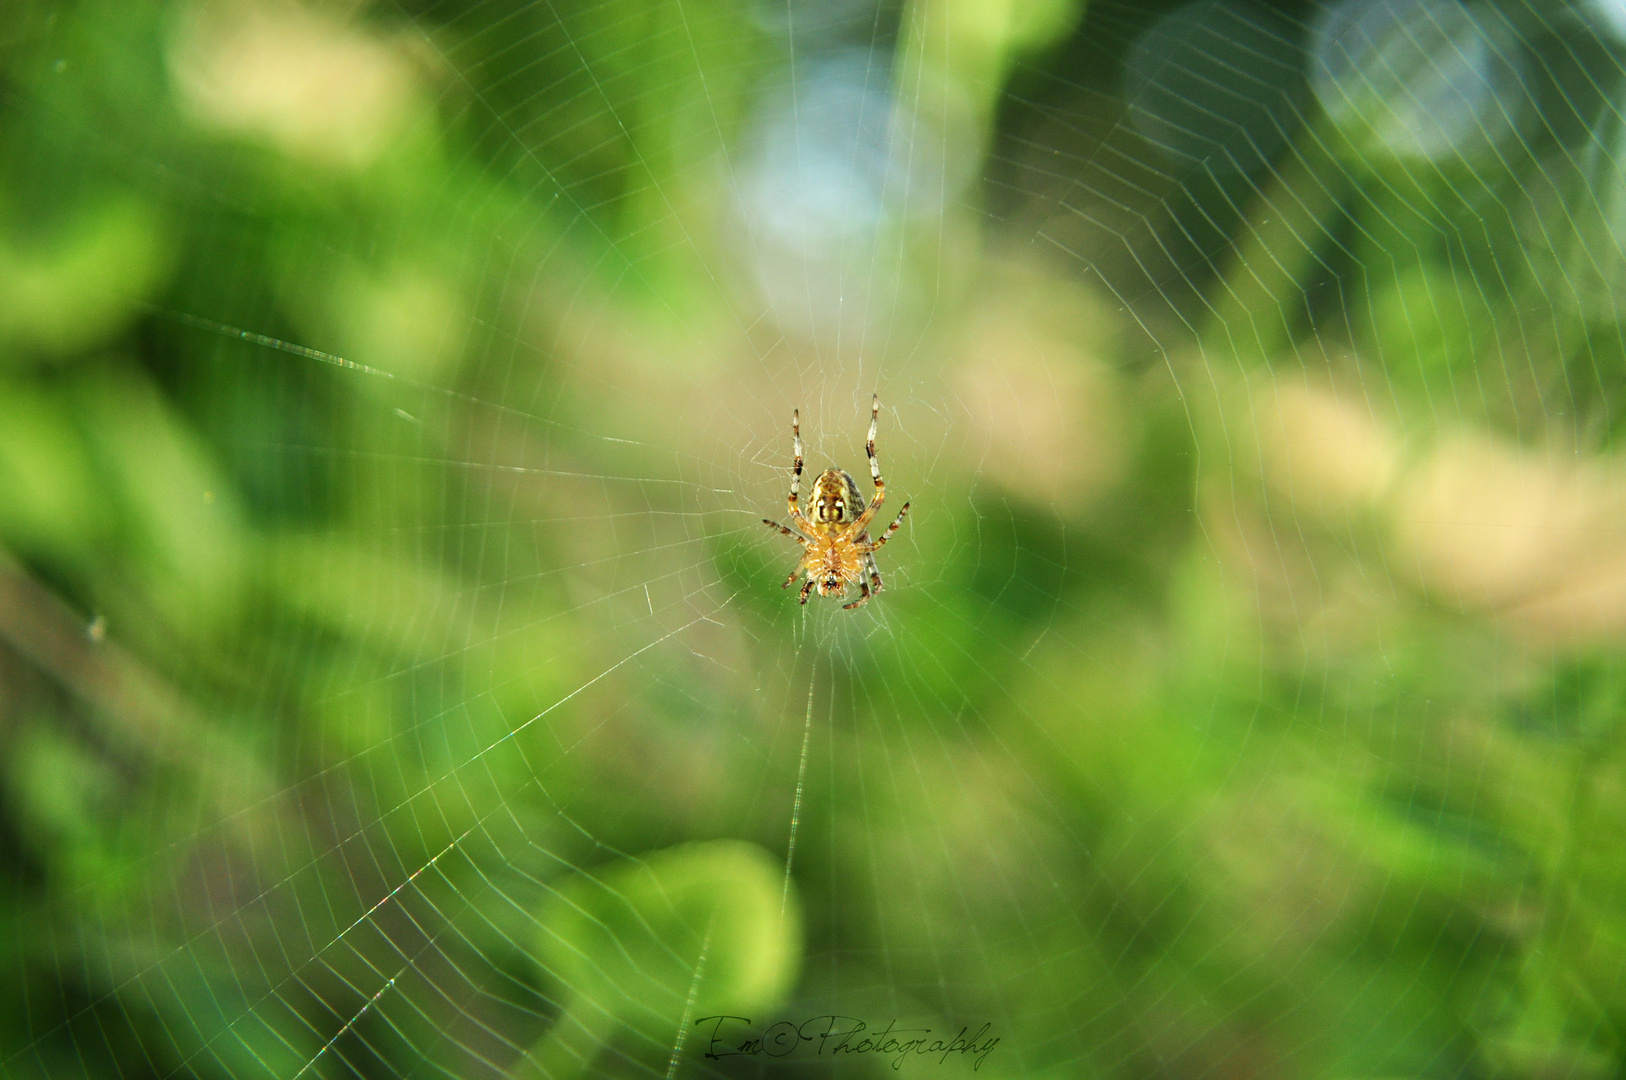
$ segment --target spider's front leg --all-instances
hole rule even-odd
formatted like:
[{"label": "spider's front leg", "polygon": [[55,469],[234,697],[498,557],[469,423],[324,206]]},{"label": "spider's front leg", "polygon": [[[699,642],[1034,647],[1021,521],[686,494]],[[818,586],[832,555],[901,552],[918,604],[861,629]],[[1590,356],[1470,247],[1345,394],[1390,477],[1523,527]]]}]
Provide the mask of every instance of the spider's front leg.
[{"label": "spider's front leg", "polygon": [[806,605],[810,594],[815,586],[815,581],[810,576],[800,591],[799,601],[801,605]]},{"label": "spider's front leg", "polygon": [[887,529],[879,538],[864,545],[869,553],[879,549],[897,532],[904,520],[910,508],[910,503],[906,502],[901,509],[898,515]]},{"label": "spider's front leg", "polygon": [[805,532],[812,532],[811,527],[799,508],[799,488],[804,466],[804,447],[799,431],[799,410],[793,410],[793,462],[791,483],[788,499],[788,512],[793,525]]},{"label": "spider's front leg", "polygon": [[864,579],[860,578],[858,582],[860,589],[860,596],[857,600],[843,605],[843,610],[852,610],[862,606],[867,603],[871,596],[871,590],[870,583]]},{"label": "spider's front leg", "polygon": [[874,497],[870,504],[846,530],[846,535],[853,537],[861,536],[885,499],[886,490],[876,455],[875,442],[877,432],[879,405],[877,394],[872,399],[872,417],[866,444],[866,451],[875,488]]}]

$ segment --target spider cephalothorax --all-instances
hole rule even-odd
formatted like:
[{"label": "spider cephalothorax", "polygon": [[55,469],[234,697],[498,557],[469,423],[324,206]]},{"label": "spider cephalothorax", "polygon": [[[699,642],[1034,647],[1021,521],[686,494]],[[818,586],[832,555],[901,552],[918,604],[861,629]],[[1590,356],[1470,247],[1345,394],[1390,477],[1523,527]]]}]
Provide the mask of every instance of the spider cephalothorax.
[{"label": "spider cephalothorax", "polygon": [[807,579],[800,592],[800,602],[805,605],[811,591],[816,588],[821,596],[844,596],[848,583],[856,583],[861,591],[858,599],[842,606],[846,609],[858,608],[884,586],[872,554],[887,542],[899,528],[910,508],[907,501],[880,539],[870,540],[866,529],[885,499],[885,486],[874,451],[879,405],[877,396],[872,399],[872,416],[866,448],[875,489],[873,501],[867,508],[850,473],[830,467],[815,480],[811,516],[804,515],[799,506],[800,484],[803,468],[803,446],[799,431],[799,410],[793,413],[793,441],[794,457],[788,505],[793,529],[765,518],[764,523],[797,540],[805,549],[801,562],[784,583],[785,588],[805,573]]}]

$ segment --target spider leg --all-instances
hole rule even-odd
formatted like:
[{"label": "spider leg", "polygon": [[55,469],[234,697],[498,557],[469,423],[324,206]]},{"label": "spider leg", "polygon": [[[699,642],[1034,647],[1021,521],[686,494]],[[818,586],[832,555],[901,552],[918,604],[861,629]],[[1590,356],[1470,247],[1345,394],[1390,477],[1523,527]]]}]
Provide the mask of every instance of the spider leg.
[{"label": "spider leg", "polygon": [[910,508],[910,503],[906,502],[898,515],[887,529],[879,538],[864,545],[868,552],[876,551],[887,542],[897,531],[903,522]]},{"label": "spider leg", "polygon": [[876,455],[875,442],[877,431],[879,406],[878,395],[873,395],[872,400],[872,418],[867,437],[866,451],[875,488],[874,498],[866,509],[859,516],[846,531],[846,535],[853,537],[860,536],[873,518],[885,499],[886,490]]},{"label": "spider leg", "polygon": [[861,595],[857,600],[843,605],[843,610],[853,610],[867,603],[871,595],[871,590],[869,582],[861,578],[858,581]]},{"label": "spider leg", "polygon": [[[803,586],[800,592],[799,602],[803,605],[807,603],[809,595],[815,584],[814,580],[810,577]],[[794,580],[794,574],[791,579]]]},{"label": "spider leg", "polygon": [[872,592],[877,593],[883,590],[883,585],[879,570],[872,553],[865,553],[865,561]]},{"label": "spider leg", "polygon": [[875,452],[875,441],[877,432],[879,407],[878,394],[872,396],[872,418],[867,437],[866,451],[869,462],[873,480],[877,488],[884,490],[884,486]]},{"label": "spider leg", "polygon": [[799,564],[797,568],[792,572],[782,584],[782,588],[787,588],[796,581],[799,576],[803,573],[803,567]]},{"label": "spider leg", "polygon": [[800,484],[804,466],[804,446],[799,431],[799,410],[793,410],[793,450],[794,454],[791,483],[788,499],[788,512],[794,526],[806,532],[811,529],[799,506]]},{"label": "spider leg", "polygon": [[768,519],[762,519],[763,524],[767,525],[772,528],[796,540],[804,546],[810,542],[808,538],[802,535],[798,532],[783,525]]}]

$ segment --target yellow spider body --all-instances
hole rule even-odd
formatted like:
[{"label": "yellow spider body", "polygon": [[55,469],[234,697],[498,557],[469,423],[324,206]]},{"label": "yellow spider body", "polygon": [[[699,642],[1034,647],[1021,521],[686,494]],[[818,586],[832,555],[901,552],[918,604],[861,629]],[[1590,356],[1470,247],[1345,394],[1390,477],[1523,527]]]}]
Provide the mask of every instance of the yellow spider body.
[{"label": "yellow spider body", "polygon": [[847,584],[862,582],[870,560],[860,546],[869,543],[868,533],[849,538],[846,531],[851,522],[864,512],[865,506],[854,479],[844,471],[832,468],[819,475],[814,487],[813,513],[809,518],[811,530],[802,561],[792,580],[803,573],[813,582],[820,596],[844,596]]},{"label": "yellow spider body", "polygon": [[874,501],[866,508],[857,485],[849,473],[835,468],[827,469],[815,480],[811,516],[804,515],[799,505],[800,483],[803,467],[803,446],[799,431],[799,411],[793,413],[794,460],[788,506],[793,529],[765,518],[763,523],[795,539],[806,548],[800,563],[783,584],[786,588],[804,574],[807,578],[800,592],[800,602],[805,605],[811,591],[816,588],[820,596],[844,596],[849,583],[857,583],[861,597],[842,606],[850,610],[863,605],[884,586],[873,554],[895,534],[910,509],[907,502],[882,536],[872,541],[866,529],[885,498],[885,486],[875,454],[875,440],[879,409],[878,396],[872,400],[872,417],[866,448],[875,487]]}]

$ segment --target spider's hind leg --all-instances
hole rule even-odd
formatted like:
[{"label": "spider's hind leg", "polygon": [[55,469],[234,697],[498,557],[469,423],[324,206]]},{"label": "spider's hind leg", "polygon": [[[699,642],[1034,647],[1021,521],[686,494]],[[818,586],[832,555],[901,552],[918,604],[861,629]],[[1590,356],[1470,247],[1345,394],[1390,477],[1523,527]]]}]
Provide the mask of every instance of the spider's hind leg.
[{"label": "spider's hind leg", "polygon": [[790,537],[805,546],[809,542],[807,538],[800,533],[777,522],[764,518],[761,523]]},{"label": "spider's hind leg", "polygon": [[866,554],[865,560],[871,591],[877,593],[883,590],[883,582],[877,565],[872,554]]}]

